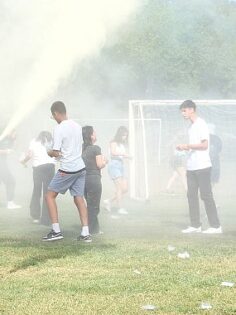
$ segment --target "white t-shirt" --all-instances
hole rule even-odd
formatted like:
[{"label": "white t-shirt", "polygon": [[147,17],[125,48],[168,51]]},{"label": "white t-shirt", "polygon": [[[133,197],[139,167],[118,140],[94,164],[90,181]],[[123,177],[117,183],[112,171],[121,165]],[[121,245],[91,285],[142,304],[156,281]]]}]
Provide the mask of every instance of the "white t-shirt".
[{"label": "white t-shirt", "polygon": [[82,134],[82,130],[81,126],[72,120],[64,120],[55,127],[53,137],[53,150],[61,151],[62,155],[60,159],[60,169],[64,171],[71,172],[75,172],[84,169],[85,165],[81,156],[82,154],[82,145],[83,141]]},{"label": "white t-shirt", "polygon": [[116,154],[121,154],[119,155],[114,155],[114,157],[111,153],[110,151],[110,153],[111,157],[118,158],[122,160],[124,157],[124,155],[126,152],[125,146],[121,143],[116,143]]},{"label": "white t-shirt", "polygon": [[207,140],[208,142],[208,149],[206,150],[191,150],[188,152],[187,165],[187,170],[197,170],[206,168],[211,167],[211,163],[209,153],[209,132],[208,127],[205,121],[202,119],[198,117],[194,123],[192,123],[188,130],[189,140],[189,144],[198,144],[202,142],[203,140]]},{"label": "white t-shirt", "polygon": [[45,164],[55,164],[55,159],[48,156],[46,148],[43,144],[35,139],[33,139],[30,143],[29,147],[29,151],[31,155],[32,162],[32,166],[35,167]]}]

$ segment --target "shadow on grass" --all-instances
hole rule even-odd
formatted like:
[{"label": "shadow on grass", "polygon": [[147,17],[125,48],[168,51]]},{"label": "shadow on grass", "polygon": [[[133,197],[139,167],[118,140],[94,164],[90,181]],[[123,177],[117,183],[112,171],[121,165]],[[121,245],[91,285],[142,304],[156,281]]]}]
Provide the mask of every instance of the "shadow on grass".
[{"label": "shadow on grass", "polygon": [[25,248],[29,250],[37,251],[37,253],[33,254],[26,258],[22,261],[14,266],[8,273],[14,273],[20,270],[24,270],[32,266],[35,266],[44,263],[49,260],[55,259],[59,259],[64,258],[68,256],[74,257],[83,255],[85,253],[91,252],[91,254],[97,252],[104,252],[116,249],[116,245],[109,243],[105,243],[101,240],[96,240],[92,243],[87,244],[76,241],[68,242],[69,241],[45,242],[33,241],[18,239],[9,239],[0,238],[0,247],[9,247],[18,249]]}]

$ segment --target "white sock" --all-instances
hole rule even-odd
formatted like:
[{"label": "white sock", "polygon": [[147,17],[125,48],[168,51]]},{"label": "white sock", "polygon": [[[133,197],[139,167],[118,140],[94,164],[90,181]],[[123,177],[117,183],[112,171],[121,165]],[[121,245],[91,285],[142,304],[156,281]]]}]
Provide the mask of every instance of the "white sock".
[{"label": "white sock", "polygon": [[81,236],[82,234],[82,236],[86,236],[89,235],[89,227],[87,226],[82,226]]},{"label": "white sock", "polygon": [[60,228],[59,223],[53,223],[52,225],[52,229],[57,233],[59,233],[61,231]]}]

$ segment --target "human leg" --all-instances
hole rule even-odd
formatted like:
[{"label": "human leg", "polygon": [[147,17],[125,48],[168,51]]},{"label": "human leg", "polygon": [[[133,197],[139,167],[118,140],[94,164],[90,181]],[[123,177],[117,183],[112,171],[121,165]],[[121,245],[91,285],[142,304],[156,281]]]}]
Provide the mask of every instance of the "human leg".
[{"label": "human leg", "polygon": [[187,171],[187,185],[188,189],[187,194],[188,199],[189,209],[190,220],[191,226],[197,228],[201,226],[200,217],[199,199],[198,194],[199,185],[198,183],[198,179],[196,175],[196,171]]},{"label": "human leg", "polygon": [[46,165],[42,165],[41,172],[42,176],[43,190],[43,194],[42,207],[40,223],[44,225],[48,225],[50,224],[50,220],[48,207],[46,201],[46,196],[49,184],[51,181],[55,173],[55,168],[54,164],[44,164]]},{"label": "human leg", "polygon": [[87,177],[86,175],[85,189],[86,193],[85,196],[87,203],[88,214],[89,230],[91,234],[93,234],[98,233],[100,228],[99,227],[98,216],[100,209],[100,203],[102,188],[101,181],[101,177],[96,175],[88,175]]},{"label": "human leg", "polygon": [[33,190],[30,203],[30,215],[33,220],[39,220],[41,215],[41,209],[40,202],[42,187],[42,178],[39,167],[33,167]]},{"label": "human leg", "polygon": [[213,196],[211,184],[211,168],[208,168],[197,171],[201,199],[203,200],[209,223],[210,226],[214,228],[219,228],[220,226],[220,222],[218,217],[217,210]]}]

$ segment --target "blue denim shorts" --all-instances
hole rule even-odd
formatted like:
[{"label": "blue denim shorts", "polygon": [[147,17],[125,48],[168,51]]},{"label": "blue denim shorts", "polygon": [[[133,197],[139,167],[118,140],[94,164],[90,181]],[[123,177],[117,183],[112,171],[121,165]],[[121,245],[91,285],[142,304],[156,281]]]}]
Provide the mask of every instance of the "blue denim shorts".
[{"label": "blue denim shorts", "polygon": [[114,180],[121,177],[124,177],[124,167],[123,162],[124,161],[120,160],[113,159],[109,161],[108,168],[108,172],[112,180]]},{"label": "blue denim shorts", "polygon": [[72,174],[65,173],[59,170],[57,172],[50,183],[48,187],[48,191],[53,191],[57,193],[65,194],[68,188],[72,197],[78,196],[82,197],[84,196],[85,178],[86,172],[84,169],[80,171]]}]

